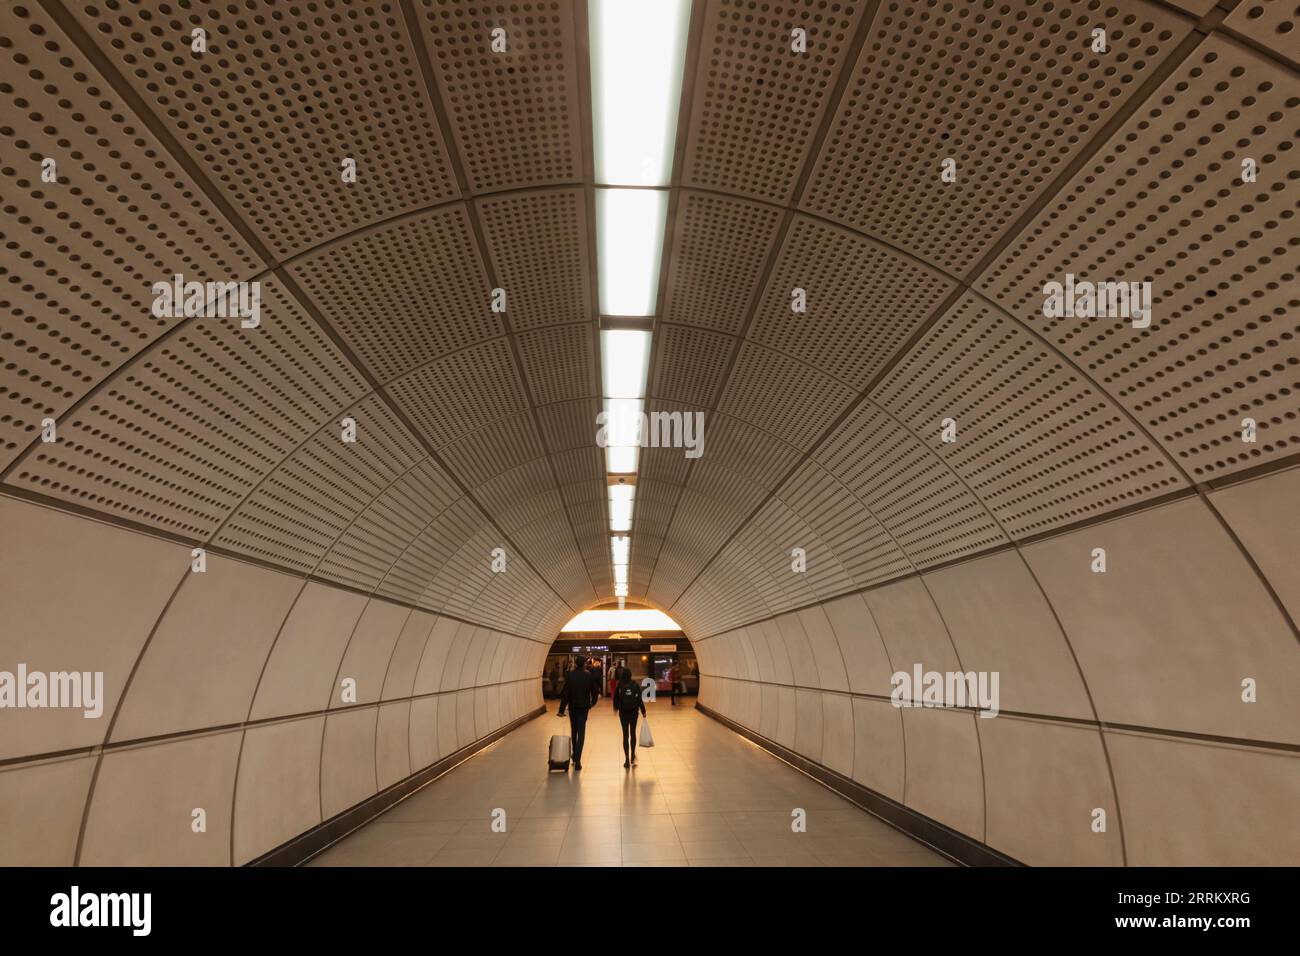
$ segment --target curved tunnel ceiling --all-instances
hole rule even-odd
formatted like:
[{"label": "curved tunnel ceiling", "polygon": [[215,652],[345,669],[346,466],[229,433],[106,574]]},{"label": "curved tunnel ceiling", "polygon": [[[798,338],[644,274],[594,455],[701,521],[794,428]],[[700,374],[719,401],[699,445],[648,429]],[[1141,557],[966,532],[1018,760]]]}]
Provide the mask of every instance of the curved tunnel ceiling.
[{"label": "curved tunnel ceiling", "polygon": [[[919,658],[1001,666],[1007,711],[1268,746],[1295,755],[1300,711],[1279,692],[1248,709],[1232,703],[1242,676],[1297,677],[1297,453],[1298,55],[1293,7],[1281,2],[954,3],[697,0],[692,14],[648,390],[648,410],[705,412],[704,455],[645,447],[638,474],[628,599],[667,611],[695,641],[721,710],[759,728],[768,692],[816,688],[887,695],[891,663]],[[451,619],[542,645],[574,614],[612,595],[604,460],[593,438],[601,394],[591,119],[585,4],[242,0],[232,4],[42,0],[3,8],[4,263],[0,463],[5,494]],[[151,283],[177,273],[214,280],[261,280],[261,324],[153,317]],[[1149,329],[1116,320],[1043,317],[1043,284],[1069,274],[1098,281],[1151,281],[1155,300]],[[939,803],[922,809],[962,829],[973,810]],[[1135,754],[1088,752],[1104,777]],[[183,40],[195,26],[209,31],[209,53],[194,57]],[[507,53],[486,50],[485,24],[507,28]],[[788,41],[793,27],[808,28],[809,50],[793,61]],[[509,555],[509,575],[492,575],[488,555],[499,546]],[[58,156],[57,186],[38,175],[45,155]],[[1090,574],[1093,548],[1107,549],[1109,573]],[[1106,54],[1088,46],[1096,24],[1108,29]],[[510,295],[504,315],[488,308],[496,287]],[[339,179],[341,159],[356,159],[356,183]],[[355,420],[358,442],[340,442],[341,420]],[[1257,441],[1241,441],[1244,417],[1258,423]],[[806,291],[806,313],[791,313],[794,289]],[[58,441],[42,441],[42,419],[54,419]]]}]

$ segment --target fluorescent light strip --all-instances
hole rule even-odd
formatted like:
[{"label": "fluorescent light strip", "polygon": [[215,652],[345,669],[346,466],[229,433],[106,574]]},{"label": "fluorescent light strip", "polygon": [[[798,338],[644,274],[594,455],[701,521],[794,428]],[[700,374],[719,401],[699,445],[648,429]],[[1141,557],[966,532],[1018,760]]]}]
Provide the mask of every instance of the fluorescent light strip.
[{"label": "fluorescent light strip", "polygon": [[[597,247],[600,313],[605,316],[653,317],[656,313],[667,208],[692,0],[588,0],[596,182],[605,188],[596,189]],[[621,599],[627,597],[633,509],[650,350],[649,331],[605,330],[601,342],[607,473],[633,480],[608,486],[614,594]]]},{"label": "fluorescent light strip", "polygon": [[630,186],[666,186],[670,180],[691,4],[688,0],[589,0],[589,17],[596,181],[604,184]]},{"label": "fluorescent light strip", "polygon": [[610,524],[611,531],[616,533],[627,532],[631,529],[635,489],[633,485],[609,485],[609,502]]},{"label": "fluorescent light strip", "polygon": [[666,190],[626,189],[596,189],[599,290],[601,314],[613,316],[653,316],[656,310],[660,263],[668,198]]},{"label": "fluorescent light strip", "polygon": [[651,336],[649,331],[617,329],[601,331],[601,342],[604,397],[617,399],[644,398],[650,351]]}]

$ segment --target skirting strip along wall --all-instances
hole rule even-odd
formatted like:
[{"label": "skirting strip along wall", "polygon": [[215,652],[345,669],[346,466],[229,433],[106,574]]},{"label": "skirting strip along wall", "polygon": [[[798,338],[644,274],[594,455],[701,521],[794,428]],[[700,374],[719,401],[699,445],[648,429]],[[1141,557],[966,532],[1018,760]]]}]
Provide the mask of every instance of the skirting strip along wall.
[{"label": "skirting strip along wall", "polygon": [[815,779],[829,789],[912,837],[954,860],[968,866],[1024,866],[1020,862],[978,841],[866,787],[819,763],[812,761],[696,702],[696,709],[761,747],[795,768]]},{"label": "skirting strip along wall", "polygon": [[315,826],[245,865],[251,867],[280,867],[301,865],[308,860],[486,747],[522,725],[546,712],[544,705],[508,724],[490,734],[400,781],[360,803]]}]

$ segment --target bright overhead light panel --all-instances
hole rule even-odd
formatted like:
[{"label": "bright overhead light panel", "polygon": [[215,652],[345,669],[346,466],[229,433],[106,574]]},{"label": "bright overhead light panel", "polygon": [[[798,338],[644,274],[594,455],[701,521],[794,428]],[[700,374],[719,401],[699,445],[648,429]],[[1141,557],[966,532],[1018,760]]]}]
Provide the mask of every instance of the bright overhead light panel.
[{"label": "bright overhead light panel", "polygon": [[626,587],[628,582],[628,566],[625,564],[613,564],[615,584]]},{"label": "bright overhead light panel", "polygon": [[691,0],[589,0],[589,10],[596,175],[598,183],[629,186],[667,186],[671,175]]},{"label": "bright overhead light panel", "polygon": [[604,402],[604,436],[607,466],[607,472],[617,474],[630,474],[637,470],[641,429],[643,401],[638,398],[607,398]]},{"label": "bright overhead light panel", "polygon": [[611,544],[612,562],[616,567],[620,565],[626,567],[629,559],[630,543],[630,538],[625,535],[619,535],[611,538]]},{"label": "bright overhead light panel", "polygon": [[626,532],[631,530],[634,495],[634,485],[609,485],[609,502],[610,526],[611,532]]},{"label": "bright overhead light panel", "polygon": [[606,454],[607,472],[611,474],[634,474],[638,469],[639,448],[636,444],[627,446],[606,446]]},{"label": "bright overhead light panel", "polygon": [[615,632],[660,631],[681,631],[680,625],[660,610],[646,608],[624,610],[602,609],[594,609],[581,612],[568,622],[561,630],[565,632]]},{"label": "bright overhead light panel", "polygon": [[604,397],[618,399],[644,398],[650,353],[651,332],[643,330],[603,330],[601,334]]},{"label": "bright overhead light panel", "polygon": [[668,193],[662,190],[628,189],[596,189],[597,204],[598,260],[600,309],[603,314],[613,316],[651,316],[655,313]]}]

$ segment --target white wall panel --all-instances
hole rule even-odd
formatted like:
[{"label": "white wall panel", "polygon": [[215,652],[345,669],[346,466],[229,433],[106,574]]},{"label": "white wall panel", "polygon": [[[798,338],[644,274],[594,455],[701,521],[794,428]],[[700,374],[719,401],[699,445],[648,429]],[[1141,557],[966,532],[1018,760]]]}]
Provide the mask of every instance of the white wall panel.
[{"label": "white wall panel", "polygon": [[103,672],[102,717],[87,719],[79,709],[30,709],[0,711],[0,758],[55,752],[102,743],[134,663],[157,618],[190,564],[189,550],[149,537],[0,496],[0,649],[0,668],[15,674],[19,664],[26,664],[30,672]]},{"label": "white wall panel", "polygon": [[123,700],[112,735],[114,742],[242,722],[246,718],[270,648],[302,586],[300,579],[215,555],[208,555],[206,572],[190,574],[167,610],[148,645]]}]

